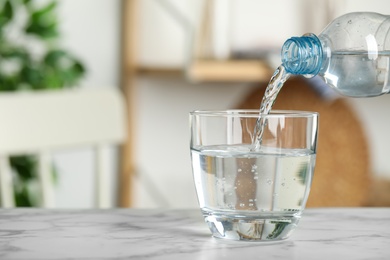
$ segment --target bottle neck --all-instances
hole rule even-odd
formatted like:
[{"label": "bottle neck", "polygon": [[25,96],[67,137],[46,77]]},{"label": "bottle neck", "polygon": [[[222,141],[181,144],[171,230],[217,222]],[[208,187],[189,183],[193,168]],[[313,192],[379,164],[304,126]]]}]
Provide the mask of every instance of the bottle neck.
[{"label": "bottle neck", "polygon": [[320,72],[322,66],[323,58],[323,51],[320,39],[316,35],[312,34],[306,34],[300,37],[293,37],[287,40],[283,45],[281,54],[282,58],[282,63],[288,73],[299,75],[304,75],[307,77],[312,77],[316,75]]}]

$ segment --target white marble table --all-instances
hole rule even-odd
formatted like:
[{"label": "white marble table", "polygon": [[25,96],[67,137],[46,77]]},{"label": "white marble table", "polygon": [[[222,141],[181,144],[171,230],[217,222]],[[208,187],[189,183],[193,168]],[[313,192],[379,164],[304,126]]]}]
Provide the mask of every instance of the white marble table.
[{"label": "white marble table", "polygon": [[316,260],[338,258],[334,259],[390,259],[390,208],[334,208],[332,209],[307,209],[298,228],[289,240],[276,243],[248,242],[229,241],[212,238],[199,210],[146,210],[124,209],[102,210],[55,210],[33,209],[0,209],[0,259],[160,259],[183,259],[187,260],[198,259],[304,259]]}]

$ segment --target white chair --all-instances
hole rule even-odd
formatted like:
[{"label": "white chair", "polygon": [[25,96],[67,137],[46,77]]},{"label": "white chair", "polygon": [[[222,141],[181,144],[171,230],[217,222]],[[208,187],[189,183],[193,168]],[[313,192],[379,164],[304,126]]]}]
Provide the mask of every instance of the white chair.
[{"label": "white chair", "polygon": [[110,191],[107,184],[109,176],[105,166],[108,161],[103,150],[105,146],[120,144],[126,138],[126,117],[124,99],[119,90],[112,88],[84,90],[80,89],[66,90],[47,90],[26,92],[6,93],[0,93],[0,191],[2,207],[15,207],[13,196],[12,173],[9,163],[9,156],[25,154],[36,154],[38,158],[40,185],[42,189],[42,207],[55,207],[50,155],[52,151],[63,148],[89,146],[96,148],[96,186],[95,190],[96,194],[97,207],[101,208],[110,207]]}]

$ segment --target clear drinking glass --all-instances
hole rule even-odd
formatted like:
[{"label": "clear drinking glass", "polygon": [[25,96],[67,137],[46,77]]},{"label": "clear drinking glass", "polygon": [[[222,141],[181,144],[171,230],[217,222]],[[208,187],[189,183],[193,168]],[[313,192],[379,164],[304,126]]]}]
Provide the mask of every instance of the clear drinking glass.
[{"label": "clear drinking glass", "polygon": [[[282,240],[288,238],[299,222],[308,197],[312,180],[315,162],[318,124],[318,114],[313,112],[295,111],[273,111],[268,115],[262,115],[259,121],[259,110],[228,110],[224,111],[195,111],[190,113],[191,125],[191,153],[193,173],[199,204],[205,220],[209,227],[214,237],[238,240],[263,241],[269,241]],[[259,146],[255,149],[254,132],[257,121],[264,122],[262,140]]]}]

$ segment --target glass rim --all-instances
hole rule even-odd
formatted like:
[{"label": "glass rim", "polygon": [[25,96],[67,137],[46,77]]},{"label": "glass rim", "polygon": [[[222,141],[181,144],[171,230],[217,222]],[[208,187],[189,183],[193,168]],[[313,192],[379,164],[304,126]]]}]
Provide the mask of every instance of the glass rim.
[{"label": "glass rim", "polygon": [[259,109],[228,109],[224,110],[195,110],[188,113],[192,116],[218,117],[235,117],[258,118],[259,116],[274,117],[318,117],[318,112],[309,111],[293,110],[273,110],[268,114],[260,114]]}]

